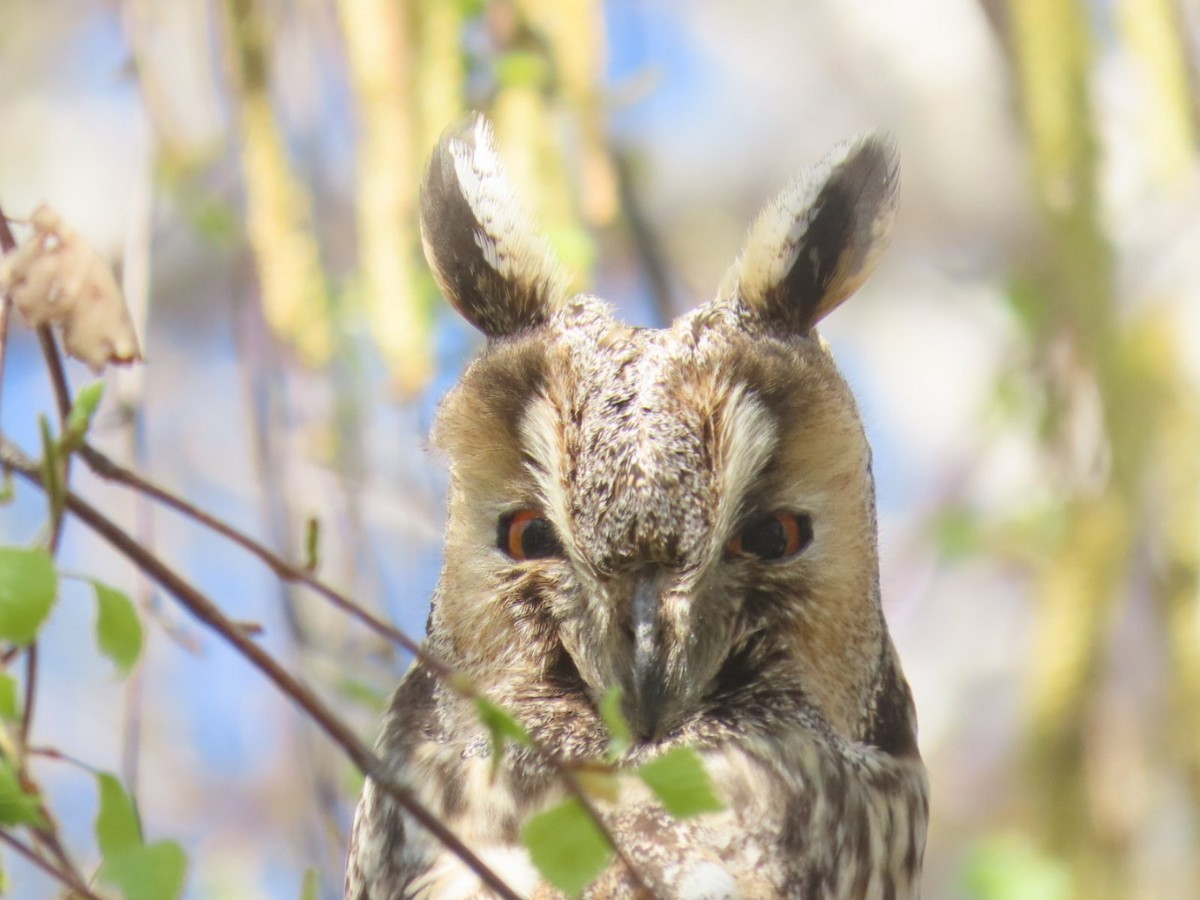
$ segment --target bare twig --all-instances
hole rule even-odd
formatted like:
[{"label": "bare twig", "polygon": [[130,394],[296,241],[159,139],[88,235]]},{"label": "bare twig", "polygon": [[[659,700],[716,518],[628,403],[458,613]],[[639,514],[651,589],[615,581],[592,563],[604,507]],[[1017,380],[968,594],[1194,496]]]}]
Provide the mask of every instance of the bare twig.
[{"label": "bare twig", "polygon": [[[323,582],[308,570],[287,561],[254,539],[188,502],[116,463],[90,445],[84,444],[79,452],[91,469],[102,478],[124,484],[158,500],[210,528],[259,558],[281,579],[304,584],[381,635],[404,647],[462,697],[469,700],[486,699],[463,677],[456,677],[453,669],[435,657],[402,631],[374,616],[355,602]],[[534,748],[562,778],[570,793],[578,800],[625,865],[636,882],[644,884],[635,865],[618,844],[607,825],[569,767],[535,741]]]},{"label": "bare twig", "polygon": [[651,299],[661,325],[669,324],[675,317],[677,313],[666,265],[659,241],[646,217],[633,182],[632,166],[627,154],[614,149],[611,153],[616,171],[621,205],[633,244],[649,283]]},{"label": "bare twig", "polygon": [[35,866],[81,897],[87,900],[103,900],[99,896],[89,889],[83,881],[73,875],[54,866],[6,830],[0,829],[0,840]]},{"label": "bare twig", "polygon": [[[84,444],[79,452],[92,471],[103,478],[143,492],[220,534],[260,559],[281,579],[304,584],[373,630],[404,648],[466,700],[485,698],[467,679],[456,677],[454,671],[402,631],[376,617],[305,569],[286,560],[257,541],[214,516],[113,461],[89,444]],[[571,769],[535,741],[534,749],[562,777],[568,791],[577,799],[616,852],[636,882],[643,882],[634,862],[626,855]]]},{"label": "bare twig", "polygon": [[[116,463],[90,445],[86,444],[78,451],[91,469],[102,478],[124,484],[145,493],[219,533],[259,558],[281,579],[305,584],[341,609],[362,621],[378,633],[392,640],[410,652],[461,696],[468,700],[485,699],[465,678],[455,676],[453,669],[432,655],[406,634],[376,617],[347,597],[323,582],[307,570],[285,560],[265,546],[217,518]],[[534,748],[563,779],[568,790],[580,803],[628,869],[635,881],[642,882],[636,866],[622,849],[598,811],[569,767],[535,741]]]},{"label": "bare twig", "polygon": [[71,396],[63,365],[49,325],[38,326],[37,332],[40,344],[48,366],[54,392],[60,423],[65,423],[72,405]]},{"label": "bare twig", "polygon": [[[64,497],[67,510],[116,548],[184,606],[191,614],[218,634],[270,680],[308,715],[346,754],[365,776],[371,779],[415,820],[475,872],[483,882],[507,900],[518,900],[518,896],[405,787],[395,782],[382,763],[316,695],[243,633],[236,623],[226,617],[215,604],[112,521],[68,488]],[[0,437],[0,457],[25,480],[45,488],[38,466],[8,441]]]},{"label": "bare twig", "polygon": [[57,825],[43,801],[40,810],[48,825],[46,827],[32,829],[33,833],[41,844],[48,848],[52,855],[57,859],[62,870],[70,875],[76,882],[85,883],[84,877],[70,856],[60,837]]},{"label": "bare twig", "polygon": [[84,444],[78,452],[95,474],[107,480],[123,484],[141,492],[213,530],[255,556],[282,580],[305,585],[337,607],[358,620],[375,632],[405,649],[440,676],[448,678],[452,673],[449,667],[423,649],[421,645],[403,632],[379,618],[321,580],[309,570],[286,560],[266,546],[186,500],[157,485],[138,474],[120,465],[89,444]]},{"label": "bare twig", "polygon": [[[2,397],[4,370],[8,338],[8,328],[11,314],[12,302],[6,293],[0,296],[0,397]],[[9,252],[16,247],[16,243],[6,220],[2,209],[0,209],[0,256]]]},{"label": "bare twig", "polygon": [[20,731],[21,746],[28,745],[32,724],[33,712],[36,696],[36,689],[38,670],[38,645],[36,640],[26,647],[25,662],[24,706],[22,712]]}]

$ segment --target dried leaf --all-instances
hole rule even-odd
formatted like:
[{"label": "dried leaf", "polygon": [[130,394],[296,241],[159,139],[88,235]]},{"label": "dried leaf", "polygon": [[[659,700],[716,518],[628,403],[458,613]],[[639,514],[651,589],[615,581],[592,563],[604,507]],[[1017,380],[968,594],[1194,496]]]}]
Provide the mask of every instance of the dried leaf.
[{"label": "dried leaf", "polygon": [[109,363],[128,363],[142,358],[130,315],[111,271],[96,252],[48,206],[43,203],[32,214],[33,234],[0,261],[0,288],[10,296],[26,322],[32,327],[53,324],[61,325],[66,353],[83,361],[97,374]]}]

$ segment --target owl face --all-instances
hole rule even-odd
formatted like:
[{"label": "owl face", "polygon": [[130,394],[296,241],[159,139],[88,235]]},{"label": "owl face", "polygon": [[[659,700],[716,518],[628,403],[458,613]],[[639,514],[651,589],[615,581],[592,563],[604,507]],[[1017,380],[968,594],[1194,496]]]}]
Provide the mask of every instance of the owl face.
[{"label": "owl face", "polygon": [[430,644],[451,662],[517,705],[524,698],[584,698],[594,705],[613,688],[621,688],[625,714],[642,742],[659,741],[697,717],[715,714],[748,690],[801,692],[835,732],[857,740],[888,643],[879,607],[870,455],[852,397],[812,326],[865,279],[888,232],[895,203],[897,166],[889,146],[872,137],[838,149],[818,170],[788,188],[760,217],[717,299],[660,330],[633,328],[616,321],[606,303],[589,296],[568,297],[553,259],[503,174],[486,122],[475,118],[444,137],[428,167],[422,193],[422,227],[427,255],[447,299],[490,340],[441,407],[435,438],[450,461],[451,495],[446,561],[430,624]]}]

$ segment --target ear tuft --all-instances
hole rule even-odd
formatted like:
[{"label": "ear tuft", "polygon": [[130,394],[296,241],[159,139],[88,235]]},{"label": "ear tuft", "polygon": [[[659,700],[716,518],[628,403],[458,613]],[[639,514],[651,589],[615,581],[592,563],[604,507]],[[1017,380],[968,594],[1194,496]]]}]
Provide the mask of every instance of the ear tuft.
[{"label": "ear tuft", "polygon": [[502,165],[488,121],[476,112],[448,128],[433,152],[424,173],[420,196],[421,235],[425,254],[440,289],[457,311],[488,337],[503,337],[541,324],[567,297],[567,284],[549,244],[520,198]]},{"label": "ear tuft", "polygon": [[854,292],[873,271],[888,243],[899,197],[899,155],[893,139],[874,132],[835,147],[822,162],[784,189],[760,214],[749,232],[742,254],[726,278],[725,295],[735,294],[750,314],[775,329],[804,334]]}]

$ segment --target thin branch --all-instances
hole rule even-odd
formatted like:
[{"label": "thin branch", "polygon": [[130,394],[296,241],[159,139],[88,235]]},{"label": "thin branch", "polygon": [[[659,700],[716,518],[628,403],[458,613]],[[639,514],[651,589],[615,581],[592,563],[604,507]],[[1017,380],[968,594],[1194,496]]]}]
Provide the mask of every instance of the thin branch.
[{"label": "thin branch", "polygon": [[77,882],[84,883],[85,879],[71,857],[61,839],[57,824],[43,800],[40,805],[40,811],[48,824],[43,828],[36,828],[32,829],[33,834],[37,837],[40,843],[45,845],[58,861],[63,871],[67,872]]},{"label": "thin branch", "polygon": [[[68,489],[65,493],[66,509],[116,548],[176,599],[196,618],[213,630],[269,679],[310,717],[346,754],[365,776],[371,779],[423,827],[459,858],[491,888],[507,900],[519,900],[518,896],[405,787],[396,783],[381,762],[317,696],[242,632],[236,623],[226,617],[214,603],[89,503]],[[44,487],[38,466],[6,440],[0,437],[0,457],[28,482]]]},{"label": "thin branch", "polygon": [[[219,533],[261,560],[281,579],[304,584],[381,635],[404,647],[462,697],[469,700],[486,699],[469,681],[457,675],[452,668],[435,657],[402,631],[374,616],[352,600],[318,579],[312,572],[289,562],[257,541],[185,500],[121,466],[90,445],[85,443],[78,452],[95,474],[138,490]],[[535,741],[534,748],[563,779],[569,791],[580,803],[630,872],[635,882],[645,886],[636,866],[622,849],[574,774],[566,764]]]},{"label": "thin branch", "polygon": [[25,749],[26,756],[38,757],[64,763],[74,767],[90,775],[95,775],[100,771],[95,767],[54,747],[30,746]]},{"label": "thin branch", "polygon": [[207,527],[231,541],[259,559],[281,580],[305,585],[337,607],[358,620],[375,632],[403,648],[441,677],[449,678],[453,673],[449,666],[432,656],[417,642],[403,632],[377,617],[343,594],[325,583],[309,570],[288,561],[261,543],[200,508],[117,463],[89,444],[85,444],[77,451],[92,471],[101,478],[123,484],[141,492]]},{"label": "thin branch", "polygon": [[26,667],[25,672],[24,699],[20,729],[21,746],[26,746],[29,741],[36,695],[36,689],[38,669],[38,644],[36,640],[28,645],[25,654]]},{"label": "thin branch", "polygon": [[[85,443],[78,452],[95,474],[138,490],[219,533],[261,560],[281,579],[304,584],[381,635],[393,641],[407,650],[462,697],[469,700],[486,699],[467,680],[457,675],[452,668],[435,657],[402,631],[374,616],[355,602],[320,580],[312,572],[289,562],[257,541],[185,500],[121,466],[90,445]],[[569,791],[580,803],[630,872],[636,883],[646,886],[634,863],[621,848],[605,822],[568,766],[535,741],[534,748],[563,779]]]},{"label": "thin branch", "polygon": [[20,841],[6,830],[0,829],[0,840],[35,866],[86,900],[103,900],[99,896],[89,889],[82,881],[71,874],[59,869],[43,858],[32,849]]},{"label": "thin branch", "polygon": [[612,149],[611,153],[616,171],[621,206],[634,248],[650,286],[650,295],[661,325],[669,324],[675,317],[677,313],[666,265],[659,240],[647,219],[633,181],[632,167],[628,154]]},{"label": "thin branch", "polygon": [[[8,339],[9,323],[11,315],[12,302],[5,292],[0,298],[0,397],[2,397],[4,373]],[[0,257],[16,248],[16,242],[9,228],[2,209],[0,209]]]},{"label": "thin branch", "polygon": [[65,423],[72,405],[71,396],[63,365],[49,325],[42,325],[37,328],[37,333],[42,350],[47,363],[53,387],[60,423]]}]

